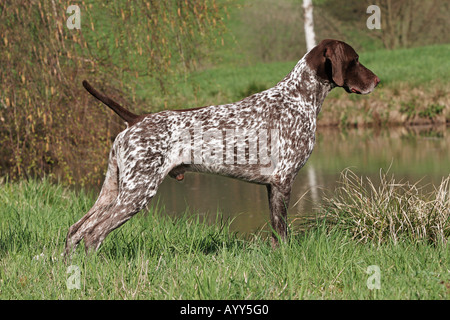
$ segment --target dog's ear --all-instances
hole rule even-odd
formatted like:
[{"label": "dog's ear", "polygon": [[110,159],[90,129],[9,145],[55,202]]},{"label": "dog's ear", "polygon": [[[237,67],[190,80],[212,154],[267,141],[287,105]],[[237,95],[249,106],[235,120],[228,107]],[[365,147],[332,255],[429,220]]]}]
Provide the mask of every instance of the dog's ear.
[{"label": "dog's ear", "polygon": [[343,46],[338,42],[332,44],[325,47],[324,53],[324,57],[331,62],[332,70],[332,78],[336,85],[342,87],[344,84],[344,61],[345,63]]}]

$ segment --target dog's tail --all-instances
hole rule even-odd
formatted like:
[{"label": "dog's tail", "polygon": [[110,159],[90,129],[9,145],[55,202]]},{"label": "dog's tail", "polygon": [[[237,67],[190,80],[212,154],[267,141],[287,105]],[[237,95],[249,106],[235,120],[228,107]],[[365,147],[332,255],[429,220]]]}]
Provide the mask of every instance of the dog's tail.
[{"label": "dog's tail", "polygon": [[130,125],[131,125],[136,122],[136,121],[139,117],[140,116],[133,113],[126,109],[110,98],[106,96],[94,89],[85,79],[82,83],[85,89],[96,98],[102,102],[110,108],[125,121]]}]

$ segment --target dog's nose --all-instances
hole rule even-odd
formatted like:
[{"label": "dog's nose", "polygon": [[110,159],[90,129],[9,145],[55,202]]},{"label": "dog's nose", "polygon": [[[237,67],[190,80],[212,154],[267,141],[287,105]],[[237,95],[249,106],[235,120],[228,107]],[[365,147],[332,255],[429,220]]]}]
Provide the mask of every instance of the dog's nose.
[{"label": "dog's nose", "polygon": [[375,81],[375,86],[377,86],[379,84],[380,80],[378,76],[375,76],[374,83]]}]

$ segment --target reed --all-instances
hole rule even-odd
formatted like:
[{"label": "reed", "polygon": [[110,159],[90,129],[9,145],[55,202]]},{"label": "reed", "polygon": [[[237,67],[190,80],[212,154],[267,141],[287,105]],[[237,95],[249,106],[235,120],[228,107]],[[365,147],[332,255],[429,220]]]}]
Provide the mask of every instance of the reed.
[{"label": "reed", "polygon": [[424,186],[419,186],[419,182],[413,183],[405,181],[396,181],[394,175],[386,173],[380,171],[379,180],[379,185],[374,183],[368,178],[360,177],[348,169],[341,172],[340,185],[332,197],[326,199],[324,209],[333,222],[338,226],[351,232],[354,239],[363,242],[374,241],[380,243],[390,239],[396,243],[407,238],[414,241],[424,241],[436,244],[446,244],[450,234],[450,175],[442,180],[441,184],[437,187],[433,186],[433,191],[426,192]]}]

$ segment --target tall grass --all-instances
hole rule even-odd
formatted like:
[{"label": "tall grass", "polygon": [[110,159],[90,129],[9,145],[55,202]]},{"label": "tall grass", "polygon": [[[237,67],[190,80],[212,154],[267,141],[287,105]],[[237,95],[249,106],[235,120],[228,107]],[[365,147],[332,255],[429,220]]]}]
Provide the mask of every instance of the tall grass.
[{"label": "tall grass", "polygon": [[360,177],[349,170],[345,170],[341,175],[340,186],[331,198],[326,199],[325,207],[328,214],[340,227],[351,232],[353,238],[363,242],[374,241],[378,243],[390,240],[396,243],[406,238],[413,241],[424,241],[436,244],[446,244],[450,234],[450,175],[442,180],[441,184],[431,192],[425,193],[418,182],[413,184],[409,182],[396,181],[393,175],[380,172],[380,179],[378,188],[369,178]]}]

